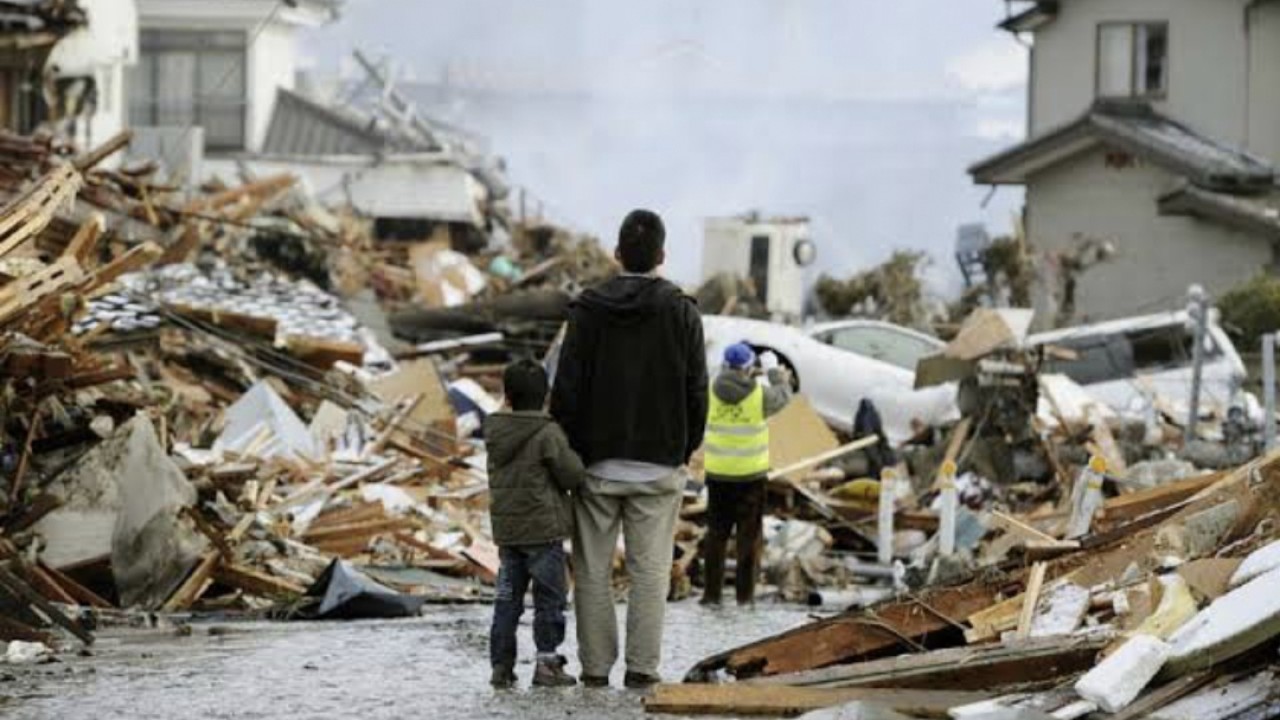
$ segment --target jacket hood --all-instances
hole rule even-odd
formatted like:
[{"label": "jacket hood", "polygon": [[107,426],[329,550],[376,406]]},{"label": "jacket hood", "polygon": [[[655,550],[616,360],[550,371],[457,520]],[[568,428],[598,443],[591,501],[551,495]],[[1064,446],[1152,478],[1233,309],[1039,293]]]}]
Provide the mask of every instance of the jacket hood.
[{"label": "jacket hood", "polygon": [[612,320],[619,323],[636,322],[657,312],[675,300],[685,299],[684,293],[674,284],[657,276],[639,275],[619,275],[597,286],[584,290],[575,303],[579,307],[590,312],[608,315]]},{"label": "jacket hood", "polygon": [[549,416],[541,412],[517,411],[493,413],[485,421],[485,435],[486,449],[492,460],[501,466],[512,462],[525,446],[530,441],[552,422]]},{"label": "jacket hood", "polygon": [[721,401],[732,404],[737,404],[746,398],[755,388],[757,384],[754,378],[748,376],[743,373],[730,370],[724,370],[717,375],[714,381],[712,391]]}]

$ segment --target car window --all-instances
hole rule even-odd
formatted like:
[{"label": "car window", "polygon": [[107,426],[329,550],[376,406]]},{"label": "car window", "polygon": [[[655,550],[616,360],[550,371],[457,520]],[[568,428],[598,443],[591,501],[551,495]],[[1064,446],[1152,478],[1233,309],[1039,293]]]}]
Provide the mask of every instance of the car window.
[{"label": "car window", "polygon": [[[1193,362],[1194,342],[1194,331],[1181,324],[1178,324],[1126,333],[1126,338],[1132,346],[1136,370],[1143,372],[1152,372],[1189,366]],[[1206,334],[1204,359],[1209,360],[1220,356],[1222,352],[1210,335]]]},{"label": "car window", "polygon": [[1133,376],[1133,364],[1129,345],[1123,336],[1080,338],[1051,343],[1054,347],[1064,348],[1076,356],[1071,359],[1054,359],[1047,363],[1050,372],[1064,374],[1079,385],[1088,385],[1126,378]]},{"label": "car window", "polygon": [[824,335],[823,339],[834,347],[894,365],[904,369],[914,371],[920,359],[937,352],[937,346],[929,341],[890,328],[872,327],[856,327],[834,330]]},{"label": "car window", "polygon": [[[1049,371],[1066,375],[1079,384],[1086,385],[1131,378],[1137,374],[1166,371],[1190,366],[1193,360],[1194,336],[1191,330],[1180,324],[1148,328],[1110,335],[1067,338],[1051,342],[1053,346],[1070,350],[1077,356],[1073,359],[1053,359],[1047,363]],[[1223,353],[1211,336],[1205,335],[1205,361],[1221,357]]]}]

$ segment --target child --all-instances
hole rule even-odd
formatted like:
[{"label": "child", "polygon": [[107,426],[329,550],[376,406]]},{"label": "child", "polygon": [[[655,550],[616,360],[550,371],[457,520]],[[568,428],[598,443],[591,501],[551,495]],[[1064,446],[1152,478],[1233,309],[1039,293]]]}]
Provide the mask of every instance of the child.
[{"label": "child", "polygon": [[567,593],[566,558],[562,543],[572,534],[572,516],[567,494],[582,485],[585,471],[581,460],[570,447],[562,430],[543,410],[548,388],[547,376],[541,365],[526,359],[510,364],[503,373],[504,391],[510,411],[490,415],[484,429],[488,455],[492,530],[501,555],[490,644],[493,687],[510,688],[515,684],[516,634],[527,588],[532,582],[535,612],[533,628],[537,654],[533,686],[568,686],[576,684],[576,679],[564,671],[565,659],[556,653],[566,634],[565,610]]}]

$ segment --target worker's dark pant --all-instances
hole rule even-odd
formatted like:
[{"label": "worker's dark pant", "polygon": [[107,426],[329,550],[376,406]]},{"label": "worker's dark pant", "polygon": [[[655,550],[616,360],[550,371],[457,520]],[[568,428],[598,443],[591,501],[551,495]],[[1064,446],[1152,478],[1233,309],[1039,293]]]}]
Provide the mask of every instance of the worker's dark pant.
[{"label": "worker's dark pant", "polygon": [[756,578],[759,572],[758,548],[762,530],[766,491],[766,479],[742,480],[738,481],[714,479],[709,477],[707,481],[708,495],[708,530],[704,540],[703,556],[705,569],[703,603],[719,603],[721,599],[728,539],[736,526],[736,553],[737,565],[735,574],[736,596],[739,604],[750,604],[754,598]]},{"label": "worker's dark pant", "polygon": [[493,621],[490,636],[490,657],[492,665],[515,666],[517,651],[517,628],[525,607],[525,595],[531,583],[533,587],[534,612],[533,635],[538,655],[553,655],[566,637],[565,609],[567,598],[566,556],[561,543],[532,546],[504,546],[500,548],[500,568],[496,584]]}]

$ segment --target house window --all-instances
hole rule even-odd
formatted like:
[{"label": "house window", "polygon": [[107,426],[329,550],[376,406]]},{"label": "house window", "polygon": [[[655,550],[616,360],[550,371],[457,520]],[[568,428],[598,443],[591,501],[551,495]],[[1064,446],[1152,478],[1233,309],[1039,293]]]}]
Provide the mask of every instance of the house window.
[{"label": "house window", "polygon": [[1097,93],[1103,98],[1162,97],[1166,94],[1168,85],[1168,23],[1107,23],[1099,26],[1097,68]]},{"label": "house window", "polygon": [[246,38],[243,32],[209,32],[146,30],[140,34],[140,58],[130,74],[130,123],[139,126],[185,126],[198,125],[204,128],[207,151],[239,150],[245,148],[247,98],[246,91]]}]

